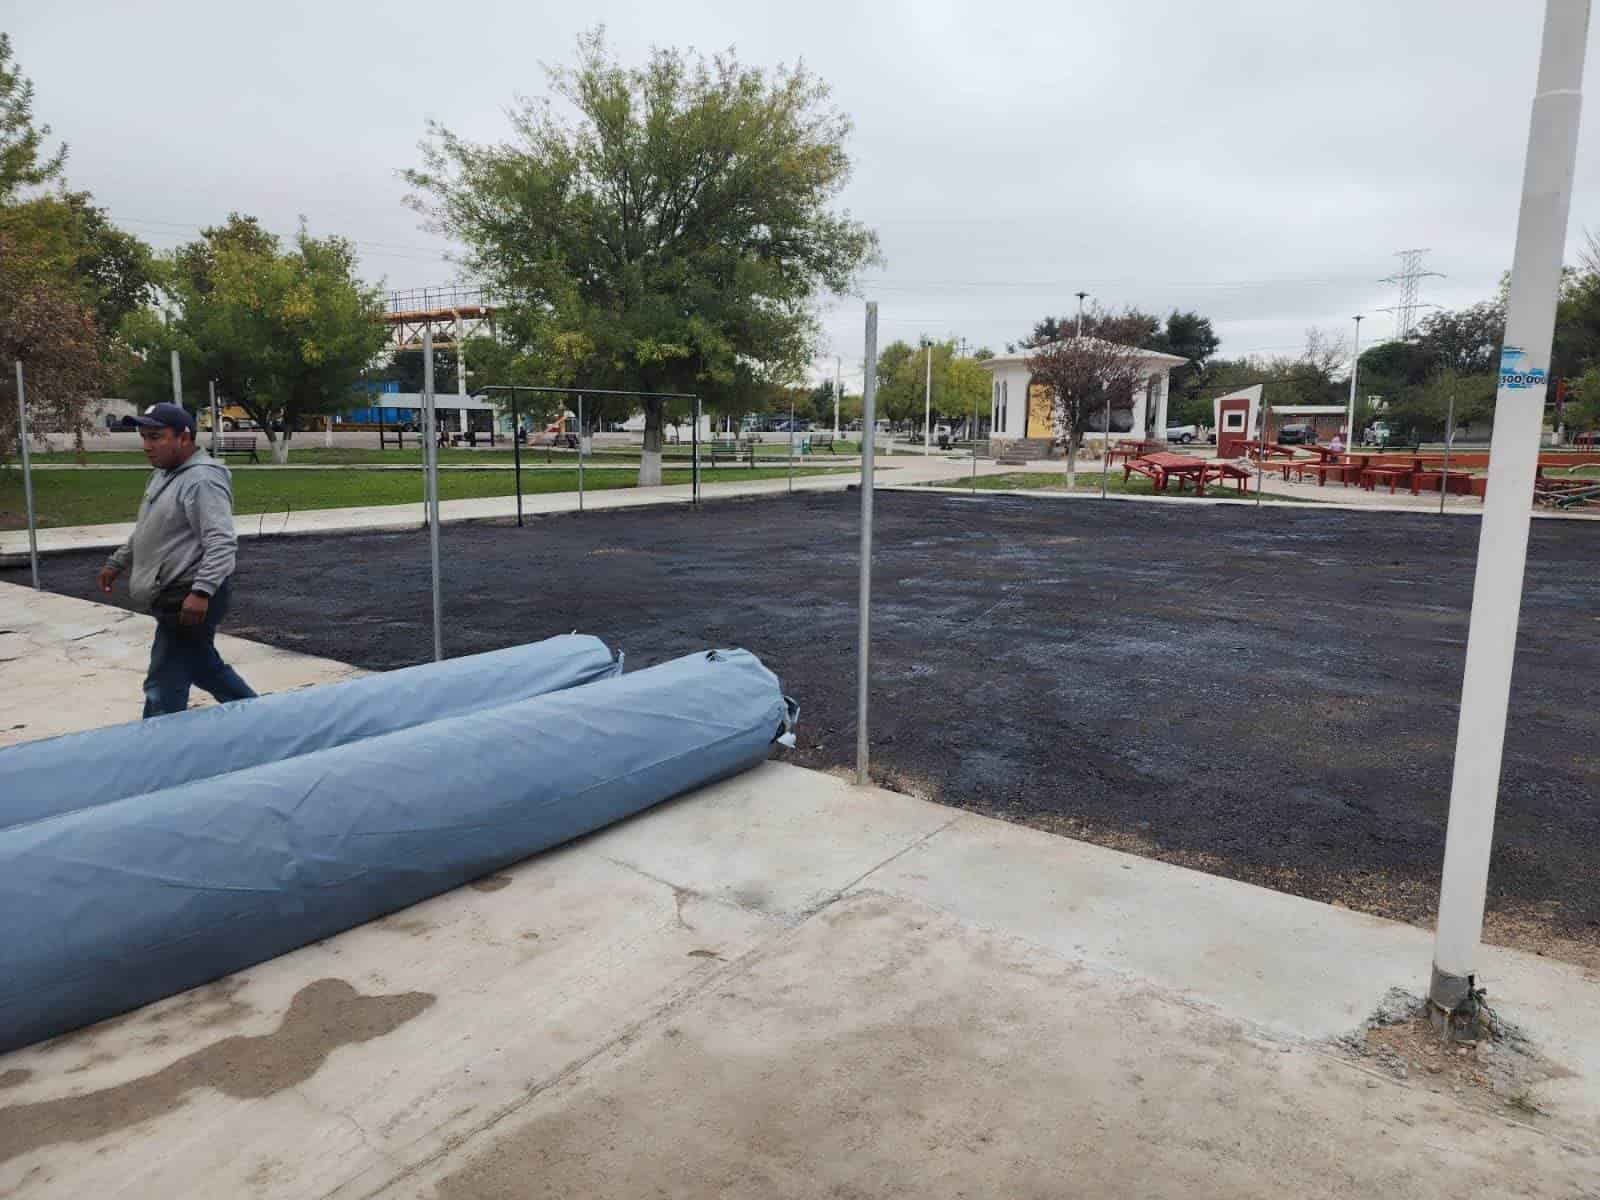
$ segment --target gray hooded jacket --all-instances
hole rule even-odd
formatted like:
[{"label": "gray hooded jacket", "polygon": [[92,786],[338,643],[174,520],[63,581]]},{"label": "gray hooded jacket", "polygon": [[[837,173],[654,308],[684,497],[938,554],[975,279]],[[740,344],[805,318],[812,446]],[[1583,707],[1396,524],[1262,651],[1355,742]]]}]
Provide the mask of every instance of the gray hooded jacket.
[{"label": "gray hooded jacket", "polygon": [[130,594],[135,603],[148,609],[162,590],[183,582],[204,595],[213,595],[234,571],[237,541],[232,516],[231,474],[226,466],[198,449],[185,464],[171,471],[154,470],[141,502],[135,529],[126,542],[108,558],[108,564],[128,573]]}]

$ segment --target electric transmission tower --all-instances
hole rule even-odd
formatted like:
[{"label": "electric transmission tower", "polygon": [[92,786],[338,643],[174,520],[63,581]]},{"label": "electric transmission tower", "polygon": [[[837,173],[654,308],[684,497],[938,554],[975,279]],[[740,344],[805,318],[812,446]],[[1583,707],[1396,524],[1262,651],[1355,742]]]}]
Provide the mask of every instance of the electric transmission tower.
[{"label": "electric transmission tower", "polygon": [[1422,269],[1422,258],[1430,251],[1426,248],[1415,248],[1396,252],[1396,256],[1401,258],[1402,264],[1398,272],[1379,281],[1398,285],[1400,295],[1396,305],[1378,310],[1393,314],[1395,323],[1395,340],[1406,340],[1414,330],[1417,309],[1439,306],[1417,300],[1420,280],[1429,277],[1444,277],[1442,273]]}]

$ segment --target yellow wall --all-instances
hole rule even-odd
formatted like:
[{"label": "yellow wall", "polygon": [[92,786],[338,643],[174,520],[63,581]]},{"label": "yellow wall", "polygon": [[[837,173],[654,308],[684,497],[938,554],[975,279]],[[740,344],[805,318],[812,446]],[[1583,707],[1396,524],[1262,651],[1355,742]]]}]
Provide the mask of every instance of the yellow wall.
[{"label": "yellow wall", "polygon": [[1043,385],[1035,383],[1029,386],[1028,414],[1024,436],[1028,438],[1054,438],[1053,404],[1049,389]]}]

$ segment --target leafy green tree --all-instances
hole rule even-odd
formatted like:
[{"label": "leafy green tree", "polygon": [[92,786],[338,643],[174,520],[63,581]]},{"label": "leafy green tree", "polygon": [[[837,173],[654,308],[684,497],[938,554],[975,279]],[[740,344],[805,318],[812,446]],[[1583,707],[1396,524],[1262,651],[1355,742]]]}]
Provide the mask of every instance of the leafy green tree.
[{"label": "leafy green tree", "polygon": [[52,274],[94,311],[99,325],[108,336],[114,334],[123,319],[151,299],[156,267],[151,253],[144,241],[112,224],[104,209],[95,206],[87,192],[63,192],[0,206],[0,234],[30,255],[38,267]]},{"label": "leafy green tree", "polygon": [[64,144],[48,155],[43,146],[51,131],[48,125],[35,126],[33,118],[33,84],[14,63],[11,41],[7,34],[0,32],[0,203],[13,203],[21,190],[51,182],[61,177],[67,152]]},{"label": "leafy green tree", "polygon": [[186,400],[199,407],[207,380],[215,380],[220,398],[243,409],[266,430],[276,463],[286,462],[294,428],[305,417],[337,410],[359,399],[355,387],[385,342],[382,294],[356,278],[354,247],[342,237],[313,238],[302,229],[288,251],[253,218],[232,214],[224,226],[203,230],[200,239],[175,251],[167,260],[163,286],[175,312],[170,322],[145,309],[124,324],[146,357],[134,376],[134,388],[146,398],[167,398],[167,352],[177,348],[184,357]]},{"label": "leafy green tree", "polygon": [[0,374],[0,464],[17,451],[19,440],[18,410],[13,363],[20,360],[24,365],[32,432],[37,435],[47,431],[75,433],[81,454],[83,435],[87,427],[86,399],[96,395],[109,370],[106,343],[92,313],[57,275],[0,234],[0,360],[6,368]]},{"label": "leafy green tree", "polygon": [[[928,342],[915,348],[904,342],[894,342],[880,352],[877,375],[878,389],[874,403],[880,418],[911,424],[920,431],[928,408]],[[964,420],[975,407],[988,403],[991,379],[974,357],[958,355],[958,341],[953,338],[932,343],[931,410],[932,420]]]},{"label": "leafy green tree", "polygon": [[[569,381],[613,388],[699,394],[710,411],[743,412],[774,386],[800,379],[819,335],[815,306],[821,293],[849,291],[858,269],[876,260],[876,236],[860,224],[829,209],[849,177],[848,119],[828,104],[828,87],[801,66],[766,72],[740,64],[731,52],[708,59],[660,49],[641,67],[624,67],[611,56],[598,29],[581,38],[575,67],[550,71],[551,89],[572,111],[570,118],[548,102],[524,102],[512,115],[512,141],[476,146],[435,124],[423,149],[423,168],[405,173],[433,226],[466,244],[468,265],[517,312],[508,329]],[[666,401],[645,400],[646,431],[639,482],[659,483]]]}]

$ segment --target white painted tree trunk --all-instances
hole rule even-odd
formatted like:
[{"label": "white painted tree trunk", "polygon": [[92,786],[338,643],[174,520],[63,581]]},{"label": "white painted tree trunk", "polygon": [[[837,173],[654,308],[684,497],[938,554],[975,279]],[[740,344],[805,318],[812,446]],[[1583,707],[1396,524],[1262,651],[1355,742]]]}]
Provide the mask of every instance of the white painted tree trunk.
[{"label": "white painted tree trunk", "polygon": [[640,487],[659,486],[662,480],[662,452],[658,449],[654,451],[647,449],[642,452],[638,482]]},{"label": "white painted tree trunk", "polygon": [[1075,431],[1068,437],[1067,478],[1067,487],[1069,491],[1075,490],[1076,472],[1076,463],[1078,448],[1078,436]]},{"label": "white painted tree trunk", "polygon": [[586,457],[593,456],[593,439],[592,434],[585,432],[580,437],[580,451]]},{"label": "white painted tree trunk", "polygon": [[662,478],[663,414],[660,401],[646,401],[646,421],[638,482],[640,487],[660,486]]},{"label": "white painted tree trunk", "polygon": [[289,460],[289,442],[286,434],[268,430],[267,434],[273,463],[279,465],[286,465]]}]

